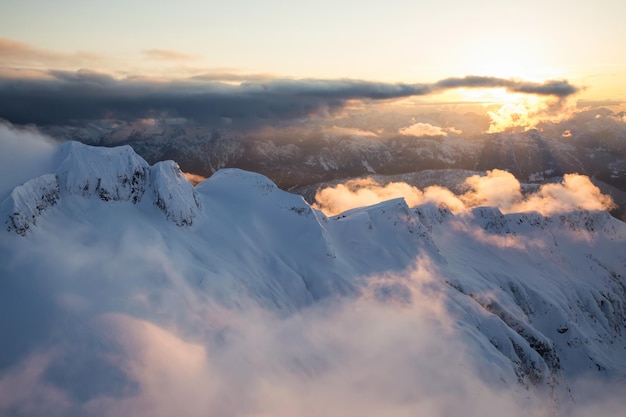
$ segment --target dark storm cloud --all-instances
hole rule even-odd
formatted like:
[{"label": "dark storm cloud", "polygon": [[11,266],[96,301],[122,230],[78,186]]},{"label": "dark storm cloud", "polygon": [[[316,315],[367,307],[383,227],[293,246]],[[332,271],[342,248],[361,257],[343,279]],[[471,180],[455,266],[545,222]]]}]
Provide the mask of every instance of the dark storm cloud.
[{"label": "dark storm cloud", "polygon": [[191,77],[190,80],[198,81],[213,82],[266,82],[276,78],[274,75],[265,73],[253,74],[242,74],[234,72],[224,71],[219,71],[215,72],[209,72]]},{"label": "dark storm cloud", "polygon": [[505,79],[494,77],[472,76],[467,76],[462,78],[449,78],[439,81],[433,85],[434,89],[442,90],[456,88],[504,88],[513,93],[519,93],[546,96],[552,96],[560,98],[564,98],[578,92],[579,88],[575,87],[565,80],[550,80],[543,83],[539,83],[520,80]]},{"label": "dark storm cloud", "polygon": [[315,115],[331,114],[340,109],[350,100],[376,101],[428,95],[456,88],[488,88],[501,87],[513,92],[562,98],[575,93],[578,89],[564,80],[537,83],[488,77],[469,76],[462,78],[449,78],[430,84],[381,83],[355,80],[275,79],[245,82],[235,85],[208,78],[189,79],[180,81],[159,82],[140,78],[118,80],[106,74],[82,70],[77,72],[61,71],[42,72],[42,79],[0,78],[0,117],[19,124],[59,124],[106,118],[126,120],[149,117],[182,117],[201,123],[220,123],[226,118],[241,127],[277,122]]}]

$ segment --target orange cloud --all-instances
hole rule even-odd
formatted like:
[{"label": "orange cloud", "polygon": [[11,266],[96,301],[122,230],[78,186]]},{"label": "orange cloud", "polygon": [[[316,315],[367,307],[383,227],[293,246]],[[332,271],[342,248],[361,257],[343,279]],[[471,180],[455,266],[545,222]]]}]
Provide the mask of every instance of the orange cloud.
[{"label": "orange cloud", "polygon": [[25,43],[20,42],[5,38],[0,38],[0,65],[13,66],[32,66],[36,67],[73,66],[78,66],[89,65],[95,62],[99,62],[103,59],[97,55],[85,52],[64,53],[37,48]]},{"label": "orange cloud", "polygon": [[112,357],[111,360],[121,365],[130,376],[141,384],[141,391],[138,396],[121,399],[107,398],[87,404],[86,408],[90,410],[107,409],[107,415],[129,415],[162,417],[180,414],[197,417],[218,402],[215,396],[218,391],[219,380],[212,378],[215,373],[211,365],[206,347],[202,345],[188,342],[169,331],[146,321],[133,318],[122,314],[112,313],[96,318],[96,325],[118,339],[129,354],[125,357]]},{"label": "orange cloud", "polygon": [[142,53],[146,59],[156,60],[177,61],[182,61],[197,60],[203,58],[199,55],[188,54],[180,52],[175,50],[157,49],[150,49],[142,51]]},{"label": "orange cloud", "polygon": [[54,76],[53,76],[48,72],[44,70],[39,69],[23,68],[0,68],[0,79],[11,80],[54,80]]},{"label": "orange cloud", "polygon": [[403,135],[424,136],[446,136],[447,134],[442,128],[438,126],[434,126],[428,123],[416,123],[408,127],[400,129],[399,133]]},{"label": "orange cloud", "polygon": [[206,180],[206,177],[199,175],[191,173],[183,172],[183,174],[188,181],[194,186]]},{"label": "orange cloud", "polygon": [[375,137],[379,136],[376,133],[356,128],[344,127],[333,125],[330,131],[337,135],[355,136],[366,137]]},{"label": "orange cloud", "polygon": [[428,187],[423,191],[404,182],[393,182],[383,186],[372,178],[351,180],[333,187],[329,187],[319,190],[316,194],[314,208],[321,210],[328,215],[335,215],[350,209],[375,204],[379,202],[396,198],[404,198],[408,205],[412,207],[425,203],[432,202],[438,204],[444,204],[454,210],[460,210],[464,208],[464,204],[449,190],[438,186]]},{"label": "orange cloud", "polygon": [[571,116],[576,109],[574,101],[563,97],[557,99],[525,95],[514,94],[509,96],[513,97],[514,101],[506,102],[497,108],[487,111],[487,113],[491,120],[487,133],[508,132],[523,131],[537,127],[542,122],[559,122]]},{"label": "orange cloud", "polygon": [[473,175],[465,180],[465,185],[469,187],[470,191],[466,192],[461,198],[467,207],[486,206],[495,206],[505,210],[513,205],[517,201],[522,199],[521,183],[510,173],[502,170],[495,169],[487,172],[486,176]]},{"label": "orange cloud", "polygon": [[602,194],[599,188],[595,186],[587,176],[575,174],[566,174],[563,179],[563,183],[548,184],[542,185],[538,192],[531,195],[526,199],[512,208],[516,211],[537,211],[545,215],[550,215],[555,213],[571,211],[576,209],[591,210],[609,210],[615,207],[615,204],[610,196]]},{"label": "orange cloud", "polygon": [[316,194],[314,207],[331,216],[353,208],[371,205],[394,198],[403,198],[411,208],[428,202],[447,206],[452,212],[458,212],[475,207],[484,206],[496,206],[504,213],[536,211],[545,216],[579,209],[588,210],[611,210],[615,205],[610,196],[603,195],[587,176],[575,174],[564,175],[563,183],[545,184],[536,192],[527,195],[523,194],[520,182],[509,172],[496,169],[487,172],[485,176],[475,175],[468,178],[463,182],[468,191],[458,196],[448,189],[436,186],[421,190],[404,182],[394,182],[384,185],[370,178],[351,180],[333,187],[329,187],[319,190]]}]

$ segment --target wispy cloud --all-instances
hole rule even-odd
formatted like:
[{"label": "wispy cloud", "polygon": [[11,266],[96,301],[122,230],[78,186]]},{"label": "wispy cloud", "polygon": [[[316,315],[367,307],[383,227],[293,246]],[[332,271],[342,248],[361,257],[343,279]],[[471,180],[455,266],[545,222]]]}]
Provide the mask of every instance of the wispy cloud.
[{"label": "wispy cloud", "polygon": [[174,50],[160,49],[150,49],[142,51],[142,55],[147,59],[155,60],[178,61],[189,61],[198,60],[203,57],[200,55],[189,54]]},{"label": "wispy cloud", "polygon": [[444,128],[427,123],[421,122],[417,122],[410,126],[400,129],[399,132],[401,135],[424,136],[446,136],[450,133],[457,134],[463,133],[459,130],[454,128]]},{"label": "wispy cloud", "polygon": [[81,66],[88,65],[101,62],[102,58],[98,55],[82,51],[71,53],[65,53],[38,48],[25,43],[20,42],[5,38],[0,38],[0,66],[20,66],[46,68],[54,67]]},{"label": "wispy cloud", "polygon": [[0,123],[0,165],[2,169],[2,175],[0,175],[0,201],[15,187],[36,176],[46,173],[50,168],[50,161],[56,149],[53,139],[48,137],[33,129],[17,129],[4,123]]}]

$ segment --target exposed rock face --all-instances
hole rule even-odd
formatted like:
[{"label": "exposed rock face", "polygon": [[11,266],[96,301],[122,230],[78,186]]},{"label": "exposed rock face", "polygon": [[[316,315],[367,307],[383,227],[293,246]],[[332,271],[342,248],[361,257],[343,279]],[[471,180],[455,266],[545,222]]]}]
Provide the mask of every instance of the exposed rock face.
[{"label": "exposed rock face", "polygon": [[5,221],[8,231],[14,231],[18,234],[24,236],[31,226],[36,224],[37,218],[43,211],[57,203],[60,197],[60,189],[56,178],[54,174],[47,174],[30,180],[21,186],[16,187],[0,206],[0,210],[3,214],[8,213],[8,217]]}]

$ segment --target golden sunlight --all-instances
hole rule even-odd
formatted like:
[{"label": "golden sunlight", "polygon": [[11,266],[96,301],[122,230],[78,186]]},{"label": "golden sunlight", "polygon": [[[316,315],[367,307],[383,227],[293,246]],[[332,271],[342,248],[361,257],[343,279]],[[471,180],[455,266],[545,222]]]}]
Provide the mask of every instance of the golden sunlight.
[{"label": "golden sunlight", "polygon": [[491,121],[488,133],[508,131],[517,131],[526,130],[535,127],[540,121],[539,116],[547,106],[546,99],[534,96],[523,96],[519,94],[508,94],[509,97],[500,102],[498,107],[492,109],[487,111]]},{"label": "golden sunlight", "polygon": [[546,109],[550,106],[549,99],[542,97],[509,92],[504,88],[471,89],[467,88],[464,88],[446,93],[445,99],[466,103],[473,103],[483,106],[491,121],[488,133],[508,131],[517,131],[529,129],[535,127],[539,122],[540,118],[545,118]]},{"label": "golden sunlight", "polygon": [[556,121],[561,120],[571,114],[571,108],[572,103],[565,99],[556,99],[552,97],[547,97],[517,93],[512,93],[503,88],[471,89],[465,88],[445,93],[445,99],[468,103],[473,103],[483,106],[491,121],[487,133],[522,131],[534,128],[542,121]]}]

